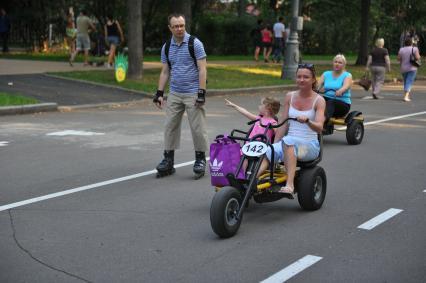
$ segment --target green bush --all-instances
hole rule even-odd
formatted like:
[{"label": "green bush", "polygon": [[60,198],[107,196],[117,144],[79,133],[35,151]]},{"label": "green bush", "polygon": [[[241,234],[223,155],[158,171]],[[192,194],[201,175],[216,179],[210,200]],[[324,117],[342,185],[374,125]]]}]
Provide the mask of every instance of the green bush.
[{"label": "green bush", "polygon": [[256,26],[256,18],[248,16],[239,17],[233,14],[205,14],[202,18],[198,19],[197,26],[194,35],[198,37],[204,44],[207,53],[210,54],[233,55],[246,55],[253,50],[252,41],[250,34],[251,30]]}]

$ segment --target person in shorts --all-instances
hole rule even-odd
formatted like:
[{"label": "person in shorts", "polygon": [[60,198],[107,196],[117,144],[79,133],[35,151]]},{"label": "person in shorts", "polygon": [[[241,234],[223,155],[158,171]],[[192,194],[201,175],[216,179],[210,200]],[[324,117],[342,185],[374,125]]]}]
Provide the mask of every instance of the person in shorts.
[{"label": "person in shorts", "polygon": [[75,52],[71,55],[70,62],[71,66],[76,56],[80,51],[84,51],[84,66],[88,66],[88,58],[89,52],[91,45],[89,34],[89,29],[92,31],[96,31],[96,27],[87,15],[86,11],[82,10],[76,21],[77,25],[76,48]]},{"label": "person in shorts", "polygon": [[115,56],[116,50],[120,43],[124,42],[124,37],[122,29],[117,19],[115,21],[112,15],[108,15],[107,17],[107,21],[104,27],[104,30],[106,42],[110,49],[109,50],[107,66],[109,68],[113,67]]},{"label": "person in shorts", "polygon": [[263,160],[258,173],[258,177],[268,168],[271,160],[272,150],[274,151],[274,162],[284,161],[288,177],[286,185],[277,192],[281,193],[290,194],[294,197],[294,180],[296,171],[297,161],[311,161],[318,157],[320,153],[320,146],[318,136],[322,131],[325,118],[324,114],[326,104],[324,98],[316,92],[317,86],[314,64],[299,64],[296,74],[296,82],[298,90],[287,93],[284,100],[282,116],[279,123],[288,118],[294,118],[298,121],[290,120],[276,130],[275,141],[272,148],[268,148],[266,155],[268,157]]}]

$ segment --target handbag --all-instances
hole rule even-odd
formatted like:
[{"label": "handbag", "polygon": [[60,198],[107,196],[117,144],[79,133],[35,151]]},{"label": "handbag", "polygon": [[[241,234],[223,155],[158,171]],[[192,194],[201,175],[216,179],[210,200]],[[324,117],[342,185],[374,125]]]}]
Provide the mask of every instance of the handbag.
[{"label": "handbag", "polygon": [[365,72],[364,76],[361,77],[358,83],[361,87],[363,87],[365,91],[368,91],[371,86],[372,82],[369,75],[369,71]]},{"label": "handbag", "polygon": [[[229,184],[228,180],[225,176],[229,173],[235,174],[239,164],[241,156],[240,144],[228,137],[223,135],[218,135],[215,140],[210,146],[210,159],[209,163],[211,179],[211,185],[221,187],[230,185]],[[244,179],[244,170],[241,168],[235,178]]]},{"label": "handbag", "polygon": [[412,47],[412,52],[410,56],[410,62],[413,66],[418,67],[422,66],[421,65],[421,61],[416,59],[414,53],[414,47]]}]

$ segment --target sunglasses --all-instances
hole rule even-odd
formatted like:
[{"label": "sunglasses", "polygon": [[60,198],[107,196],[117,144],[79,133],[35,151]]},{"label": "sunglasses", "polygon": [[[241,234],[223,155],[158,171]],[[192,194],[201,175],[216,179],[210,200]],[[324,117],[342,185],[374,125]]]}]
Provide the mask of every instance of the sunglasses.
[{"label": "sunglasses", "polygon": [[173,29],[184,28],[185,26],[185,24],[181,24],[179,25],[174,25],[170,27]]},{"label": "sunglasses", "polygon": [[300,63],[302,64],[298,64],[298,69],[306,69],[310,70],[313,74],[315,77],[315,73],[316,73],[314,64],[310,63]]},{"label": "sunglasses", "polygon": [[302,64],[298,64],[298,68],[305,68],[313,70],[315,69],[314,64],[310,63],[300,63]]}]

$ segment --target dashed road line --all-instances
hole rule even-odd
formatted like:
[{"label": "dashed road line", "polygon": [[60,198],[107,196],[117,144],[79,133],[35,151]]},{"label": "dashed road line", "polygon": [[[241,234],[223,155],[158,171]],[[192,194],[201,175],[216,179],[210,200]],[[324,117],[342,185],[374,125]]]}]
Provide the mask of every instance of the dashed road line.
[{"label": "dashed road line", "polygon": [[403,211],[404,210],[400,209],[391,208],[366,222],[357,227],[358,228],[360,229],[371,230],[377,226],[388,220]]},{"label": "dashed road line", "polygon": [[9,142],[7,141],[0,141],[0,147],[3,147],[9,145]]},{"label": "dashed road line", "polygon": [[100,135],[104,135],[104,133],[100,133],[87,131],[67,130],[63,130],[65,131],[54,132],[46,134],[48,136],[67,136],[71,135],[78,136],[89,136]]},{"label": "dashed road line", "polygon": [[286,281],[322,259],[322,257],[310,255],[306,255],[306,256],[298,260],[285,268],[262,281],[259,283],[281,283]]}]

